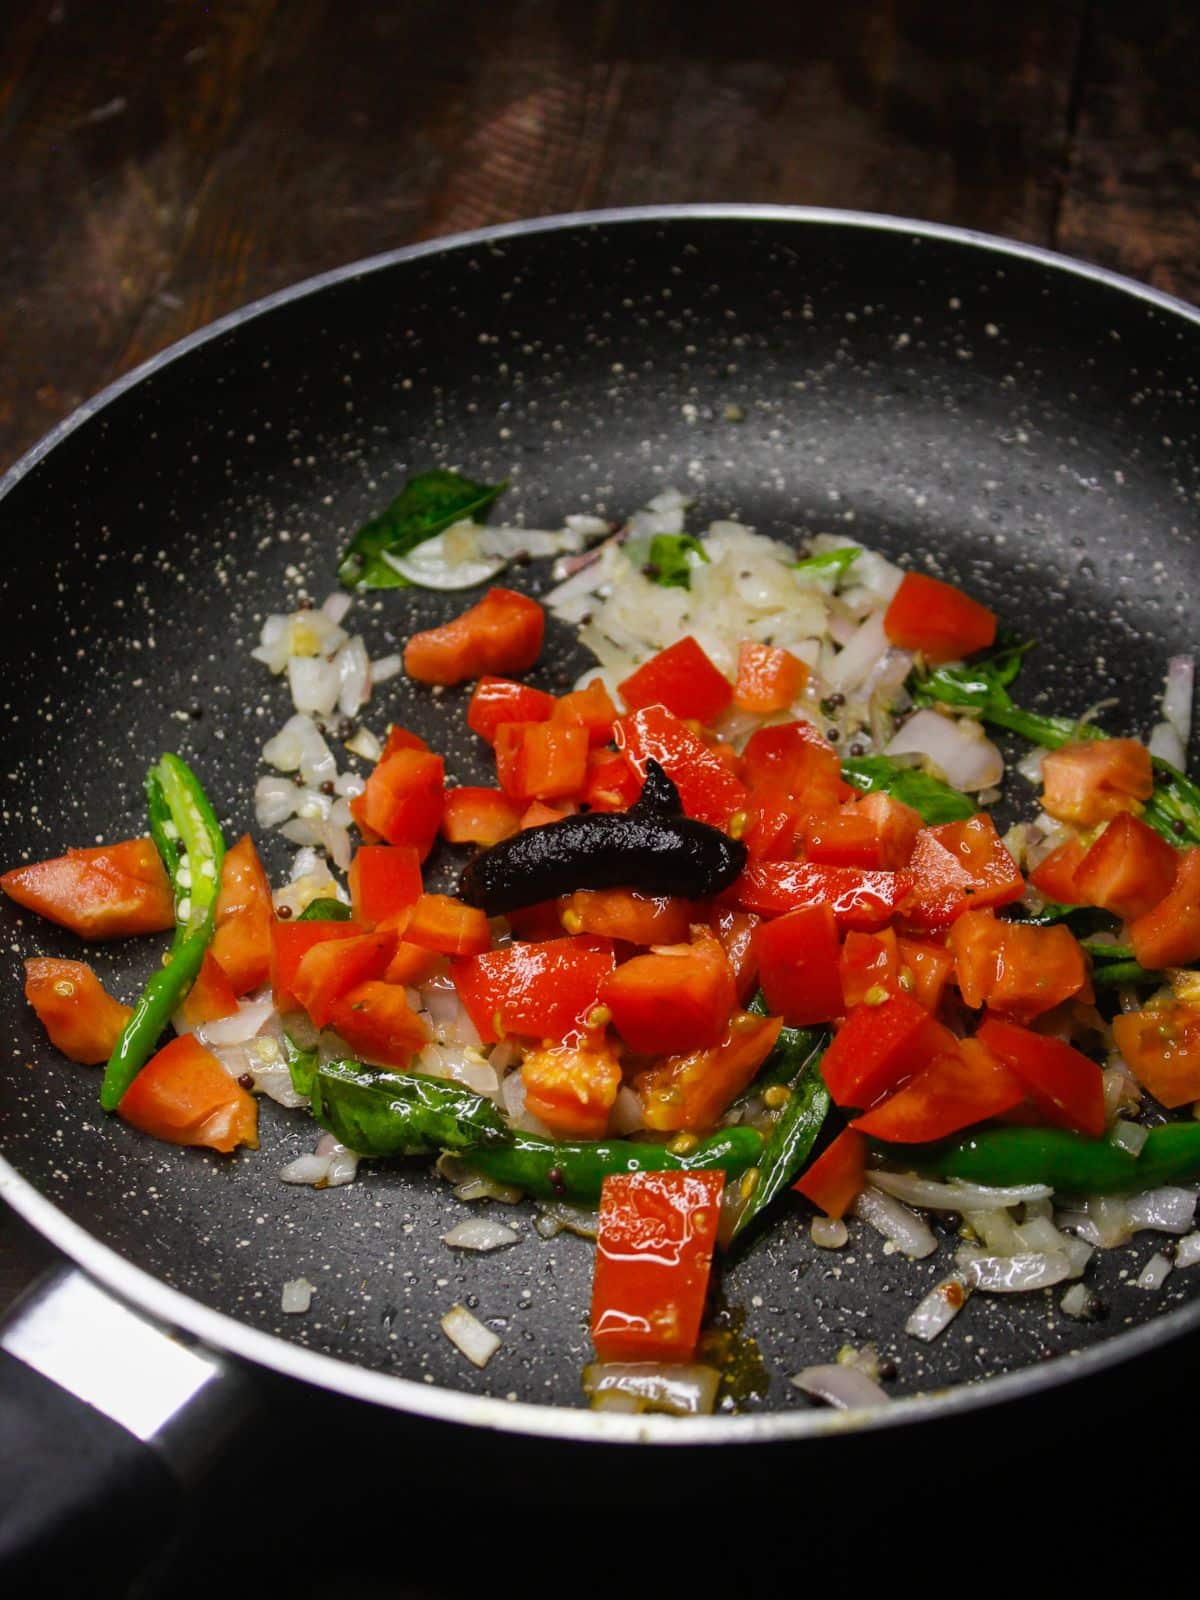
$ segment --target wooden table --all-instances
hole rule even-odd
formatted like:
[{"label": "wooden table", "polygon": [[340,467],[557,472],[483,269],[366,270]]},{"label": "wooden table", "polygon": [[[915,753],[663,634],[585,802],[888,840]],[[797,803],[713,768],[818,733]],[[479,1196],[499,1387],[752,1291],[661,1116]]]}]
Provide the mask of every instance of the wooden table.
[{"label": "wooden table", "polygon": [[706,200],[807,203],[884,211],[987,229],[1100,261],[1187,298],[1200,299],[1200,127],[1194,111],[1200,7],[1166,0],[1013,0],[995,7],[944,0],[848,0],[820,6],[801,0],[775,8],[664,0],[420,0],[375,4],[344,0],[119,0],[10,0],[0,35],[0,212],[7,233],[0,274],[0,468],[108,380],[219,314],[317,271],[418,239],[537,214],[615,205]]}]

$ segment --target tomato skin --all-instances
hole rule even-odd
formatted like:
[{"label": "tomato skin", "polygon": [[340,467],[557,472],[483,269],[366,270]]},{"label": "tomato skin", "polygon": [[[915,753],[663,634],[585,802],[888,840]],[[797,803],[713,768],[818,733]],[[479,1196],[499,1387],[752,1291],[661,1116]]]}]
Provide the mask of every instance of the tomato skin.
[{"label": "tomato skin", "polygon": [[626,888],[605,890],[581,890],[558,901],[561,924],[573,933],[587,933],[640,946],[681,944],[687,941],[691,925],[699,919],[700,913],[696,903],[682,898],[647,896]]},{"label": "tomato skin", "polygon": [[257,1149],[257,1103],[225,1070],[216,1057],[190,1035],[180,1035],[156,1053],[142,1069],[118,1105],[119,1114],[134,1127],[161,1140],[183,1145],[204,1146],[228,1154],[241,1143]]},{"label": "tomato skin", "polygon": [[921,816],[912,808],[881,792],[875,792],[843,804],[836,813],[819,818],[808,826],[805,849],[807,859],[828,864],[897,870],[907,867],[917,837],[924,827]]},{"label": "tomato skin", "polygon": [[1027,1093],[1045,1121],[1099,1138],[1106,1124],[1101,1068],[1066,1043],[989,1015],[977,1031],[976,1038],[1024,1083]]},{"label": "tomato skin", "polygon": [[1126,811],[1111,821],[1086,852],[1074,875],[1083,903],[1105,909],[1130,922],[1154,908],[1173,888],[1179,858],[1177,850],[1145,823]]},{"label": "tomato skin", "polygon": [[987,1008],[1024,1023],[1073,997],[1089,1001],[1093,999],[1087,956],[1070,930],[1060,925],[1045,927],[999,922],[990,910],[967,912],[954,924],[947,939],[954,956],[957,982],[965,1004],[975,1009]]},{"label": "tomato skin", "polygon": [[776,916],[805,906],[830,905],[840,928],[869,932],[885,926],[912,890],[912,875],[906,872],[868,871],[803,862],[751,862],[726,894],[738,907],[766,916]]},{"label": "tomato skin", "polygon": [[291,982],[292,991],[314,1024],[321,1029],[329,1023],[338,1000],[360,984],[382,977],[394,955],[397,939],[394,931],[378,930],[347,939],[320,941],[309,948],[301,958]]},{"label": "tomato skin", "polygon": [[521,802],[559,799],[576,795],[585,783],[588,761],[588,737],[585,728],[550,721],[541,723],[502,724],[497,730],[495,749],[500,786],[511,799]]},{"label": "tomato skin", "polygon": [[380,845],[362,845],[356,852],[349,869],[348,880],[354,919],[367,926],[373,926],[414,905],[422,893],[420,855],[412,846]]},{"label": "tomato skin", "polygon": [[714,1046],[723,1036],[736,1002],[734,982],[722,946],[709,935],[690,946],[676,946],[673,951],[640,955],[619,965],[601,986],[601,1002],[611,1009],[613,1026],[631,1050],[642,1055],[681,1054]]},{"label": "tomato skin", "polygon": [[1173,887],[1158,904],[1129,924],[1128,933],[1137,960],[1143,967],[1154,969],[1187,964],[1200,958],[1200,849],[1189,849],[1179,855]]},{"label": "tomato skin", "polygon": [[632,768],[622,752],[592,748],[589,753],[583,786],[579,797],[591,810],[608,812],[627,810],[635,803],[641,792],[642,780]]},{"label": "tomato skin", "polygon": [[827,904],[800,908],[779,918],[760,923],[754,934],[754,946],[762,989],[770,1013],[781,1016],[789,1027],[804,1027],[833,1020],[845,1011],[840,968],[840,952],[835,915]]},{"label": "tomato skin", "polygon": [[903,1086],[857,1119],[854,1127],[862,1134],[894,1143],[920,1143],[938,1139],[1021,1106],[1026,1097],[1025,1084],[977,1039],[956,1040],[956,1047],[938,1053]]},{"label": "tomato skin", "polygon": [[494,745],[496,732],[501,724],[511,722],[531,722],[547,720],[555,712],[557,701],[550,694],[507,678],[486,675],[480,678],[473,692],[467,711],[467,725],[488,743]]},{"label": "tomato skin", "polygon": [[192,1029],[199,1027],[205,1023],[235,1014],[238,1009],[238,998],[223,969],[215,959],[210,949],[206,952],[197,977],[181,1008],[183,1018],[187,1026]]},{"label": "tomato skin", "polygon": [[847,934],[841,952],[839,966],[844,1011],[863,1002],[869,993],[882,991],[888,995],[899,992],[899,954],[896,936],[892,928],[886,928],[876,935],[852,931]]},{"label": "tomato skin", "polygon": [[812,725],[799,720],[755,730],[742,754],[742,776],[753,791],[771,783],[780,784],[793,801],[798,816],[833,816],[842,804],[855,798],[857,792],[841,778],[840,761],[835,750]]},{"label": "tomato skin", "polygon": [[617,687],[626,705],[632,712],[651,706],[661,706],[681,720],[693,720],[710,727],[729,706],[733,697],[733,688],[693,637],[686,635],[644,663]]},{"label": "tomato skin", "polygon": [[1077,905],[1083,903],[1081,890],[1076,880],[1076,873],[1086,854],[1084,846],[1073,836],[1057,847],[1029,873],[1029,882],[1047,899],[1058,904]]},{"label": "tomato skin", "polygon": [[465,956],[479,954],[490,949],[492,941],[489,921],[485,913],[452,897],[439,894],[423,894],[413,908],[403,931],[406,941],[449,956]]},{"label": "tomato skin", "polygon": [[591,1337],[601,1361],[685,1362],[695,1355],[706,1298],[724,1183],[723,1171],[625,1173],[606,1178],[602,1187],[591,1314]]},{"label": "tomato skin", "polygon": [[867,1149],[867,1139],[852,1127],[843,1130],[792,1186],[794,1190],[802,1194],[830,1218],[842,1218],[864,1186]]},{"label": "tomato skin", "polygon": [[947,984],[954,968],[954,957],[944,946],[900,936],[897,944],[901,980],[906,969],[912,981],[911,996],[933,1015],[938,1011]]},{"label": "tomato skin", "polygon": [[269,882],[250,836],[246,833],[224,855],[220,887],[214,913],[214,936],[209,952],[223,971],[235,995],[239,997],[264,984],[269,977],[271,952],[270,933],[273,917],[273,904]]},{"label": "tomato skin", "polygon": [[786,710],[800,697],[811,675],[808,665],[784,648],[744,640],[739,647],[738,669],[734,692],[734,704],[741,710],[763,714]]},{"label": "tomato skin", "polygon": [[88,940],[99,941],[164,931],[174,928],[174,903],[170,884],[152,839],[138,838],[96,847],[68,849],[65,855],[18,867],[0,875],[0,889],[18,904]]},{"label": "tomato skin", "polygon": [[732,972],[739,1001],[744,1005],[753,993],[757,985],[758,968],[754,945],[754,933],[760,921],[758,917],[729,907],[715,906],[710,915],[712,930],[721,943]]},{"label": "tomato skin", "polygon": [[707,1049],[669,1057],[636,1075],[632,1085],[642,1101],[646,1126],[654,1130],[707,1132],[714,1127],[729,1104],[750,1083],[776,1043],[783,1026],[782,1017],[761,1018],[751,1013],[735,1011],[719,1044]]},{"label": "tomato skin", "polygon": [[1017,864],[1003,844],[990,817],[981,813],[968,819],[921,830],[916,839],[908,868],[914,880],[913,898],[904,906],[904,919],[919,929],[945,928],[968,909],[1004,905],[1022,897],[1026,886]]},{"label": "tomato skin", "polygon": [[677,788],[686,814],[722,828],[733,814],[744,808],[748,792],[726,763],[680,720],[660,705],[652,705],[616,721],[615,740],[639,778],[644,781],[647,760],[656,759]]},{"label": "tomato skin", "polygon": [[921,652],[929,663],[936,665],[963,657],[991,645],[996,637],[996,614],[951,584],[919,573],[906,573],[884,616],[884,630],[891,643],[905,649]]},{"label": "tomato skin", "polygon": [[797,841],[801,815],[798,804],[779,780],[767,780],[750,792],[744,810],[745,822],[740,836],[753,860],[791,860],[797,854]]},{"label": "tomato skin", "polygon": [[583,727],[588,735],[589,746],[594,748],[609,744],[617,714],[616,708],[603,682],[597,678],[581,689],[570,692],[558,698],[552,710],[552,720],[570,726]]},{"label": "tomato skin", "polygon": [[1044,810],[1056,819],[1091,828],[1125,811],[1137,811],[1153,792],[1153,773],[1149,752],[1140,742],[1128,739],[1097,739],[1069,743],[1046,753],[1042,765],[1043,794],[1040,801]]},{"label": "tomato skin", "polygon": [[334,1003],[329,1023],[357,1056],[370,1063],[404,1068],[429,1041],[425,1025],[409,1005],[403,988],[387,981],[371,980],[355,986]]},{"label": "tomato skin", "polygon": [[417,987],[445,968],[445,960],[438,952],[408,941],[400,937],[392,959],[383,975],[383,981],[390,985]]},{"label": "tomato skin", "polygon": [[271,950],[270,975],[275,1008],[280,1012],[303,1009],[292,987],[302,959],[313,946],[325,941],[336,941],[355,938],[370,932],[363,925],[350,921],[275,921],[270,930]]},{"label": "tomato skin", "polygon": [[612,1051],[603,1044],[595,1045],[555,1046],[527,1052],[519,1069],[526,1089],[526,1109],[541,1120],[558,1138],[600,1139],[603,1135],[622,1080],[621,1066]]},{"label": "tomato skin", "polygon": [[404,650],[405,670],[412,679],[429,684],[451,685],[489,675],[514,677],[534,666],[542,647],[545,619],[542,607],[529,597],[495,586],[477,604],[445,625],[411,636]]},{"label": "tomato skin", "polygon": [[56,1049],[75,1062],[92,1065],[107,1062],[133,1010],[114,999],[104,989],[92,968],[84,963],[55,958],[39,957],[26,959],[24,992]]},{"label": "tomato skin", "polygon": [[581,1037],[586,1031],[586,1018],[599,1002],[601,985],[616,963],[610,942],[587,936],[520,943],[451,962],[452,981],[484,1044],[510,1034],[562,1043]]},{"label": "tomato skin", "polygon": [[822,1074],[836,1105],[861,1109],[871,1105],[909,1076],[913,1075],[950,1034],[932,1021],[927,1011],[903,992],[876,1006],[860,1005],[851,1010],[826,1051],[822,1061]]},{"label": "tomato skin", "polygon": [[1116,1016],[1112,1021],[1116,1045],[1138,1083],[1166,1108],[1173,1109],[1200,1100],[1200,1005],[1175,1000]]},{"label": "tomato skin", "polygon": [[437,836],[441,822],[444,800],[444,760],[431,753],[405,748],[381,758],[369,776],[363,793],[350,803],[352,814],[389,845],[414,847],[422,861],[427,856]]}]

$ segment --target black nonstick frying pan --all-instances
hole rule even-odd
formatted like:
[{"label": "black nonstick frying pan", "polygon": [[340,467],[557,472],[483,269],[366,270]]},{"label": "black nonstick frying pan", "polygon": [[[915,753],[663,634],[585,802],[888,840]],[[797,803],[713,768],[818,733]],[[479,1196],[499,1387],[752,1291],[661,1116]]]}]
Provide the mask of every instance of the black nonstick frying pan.
[{"label": "black nonstick frying pan", "polygon": [[[576,509],[620,517],[669,484],[695,495],[694,523],[734,515],[784,539],[837,530],[961,583],[1039,643],[1022,678],[1022,695],[1071,712],[1111,697],[1111,727],[1149,732],[1167,656],[1194,646],[1190,598],[1200,587],[1195,495],[1200,487],[1200,316],[1138,284],[1033,249],[955,230],[848,213],[724,206],[610,213],[517,225],[401,251],[327,275],[236,314],[160,356],[69,418],[0,484],[3,865],[143,829],[142,774],[161,750],[178,749],[202,775],[232,838],[250,826],[260,743],[290,715],[285,689],[247,656],[263,615],[333,590],[335,557],[347,534],[391,497],[405,473],[440,464],[511,484],[502,515],[545,528]],[[1062,1317],[1053,1293],[975,1299],[935,1345],[907,1340],[902,1323],[951,1253],[909,1264],[864,1232],[837,1258],[813,1249],[800,1210],[787,1207],[727,1265],[722,1291],[760,1347],[770,1382],[741,1412],[691,1424],[593,1414],[580,1407],[592,1246],[568,1234],[543,1242],[522,1212],[518,1247],[465,1260],[439,1243],[458,1207],[423,1165],[369,1166],[355,1185],[323,1193],[282,1185],[278,1169],[313,1144],[311,1121],[263,1102],[261,1151],[229,1159],[158,1145],[98,1111],[96,1076],[50,1051],[20,995],[20,955],[80,953],[72,936],[0,905],[7,1047],[0,1091],[0,1193],[102,1286],[203,1346],[378,1405],[456,1425],[578,1441],[822,1445],[1049,1390],[1196,1328],[1200,1273],[1176,1272],[1157,1295],[1132,1287],[1153,1238],[1100,1257],[1094,1284],[1112,1313],[1095,1325]],[[894,1407],[851,1420],[809,1407],[786,1380],[795,1369],[871,1339],[896,1366]],[[459,781],[488,781],[463,729],[461,693],[437,697],[399,680],[378,691],[368,721],[402,720],[436,741]],[[353,616],[376,654],[460,608],[464,598],[409,590],[358,602]],[[467,1365],[437,1325],[455,1300],[471,1305],[504,1341],[482,1374]],[[158,956],[148,941],[91,952],[112,989],[132,995]],[[586,664],[555,625],[535,680],[549,687]],[[307,1316],[281,1314],[281,1285],[304,1274],[318,1289]],[[548,578],[536,565],[516,577],[536,592]]]}]

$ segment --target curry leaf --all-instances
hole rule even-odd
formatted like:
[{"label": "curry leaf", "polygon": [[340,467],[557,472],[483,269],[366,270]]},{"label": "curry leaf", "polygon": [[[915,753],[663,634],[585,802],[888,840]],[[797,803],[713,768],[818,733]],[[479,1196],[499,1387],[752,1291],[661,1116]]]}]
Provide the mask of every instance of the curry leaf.
[{"label": "curry leaf", "polygon": [[847,782],[866,792],[882,791],[916,810],[928,826],[966,819],[976,814],[978,807],[969,797],[951,787],[919,767],[903,765],[885,756],[846,759],[842,763],[842,775]]},{"label": "curry leaf", "polygon": [[459,521],[469,518],[478,521],[508,485],[489,486],[477,483],[448,470],[436,469],[411,477],[385,510],[360,528],[341,557],[337,570],[339,579],[345,587],[359,591],[410,586],[408,581],[388,563],[387,556],[399,557]]},{"label": "curry leaf", "polygon": [[624,549],[628,559],[659,586],[689,588],[694,563],[688,558],[693,555],[705,564],[711,560],[701,542],[693,536],[685,534],[659,534],[647,541],[642,539],[629,542]]},{"label": "curry leaf", "polygon": [[792,571],[803,578],[810,577],[832,576],[837,583],[862,552],[858,546],[846,546],[827,551],[807,558],[792,565]]}]

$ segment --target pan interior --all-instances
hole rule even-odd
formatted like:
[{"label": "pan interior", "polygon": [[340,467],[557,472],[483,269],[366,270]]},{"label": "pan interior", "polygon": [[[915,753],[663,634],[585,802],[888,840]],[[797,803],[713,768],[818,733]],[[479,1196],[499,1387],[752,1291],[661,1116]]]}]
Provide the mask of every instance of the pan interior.
[{"label": "pan interior", "polygon": [[[143,829],[141,776],[158,752],[175,748],[197,765],[232,839],[250,827],[260,744],[291,714],[285,686],[248,658],[263,615],[333,591],[336,551],[410,472],[438,464],[509,484],[502,516],[549,528],[573,510],[620,518],[670,484],[694,496],[693,523],[730,515],[787,540],[837,530],[968,587],[1039,644],[1022,679],[1022,695],[1069,712],[1111,699],[1110,727],[1148,733],[1167,656],[1193,646],[1187,597],[1197,588],[1197,324],[1179,311],[1074,272],[960,239],[809,218],[634,218],[495,238],[381,264],[247,318],[152,371],[62,438],[2,499],[4,865]],[[278,1169],[313,1145],[309,1119],[263,1102],[260,1152],[226,1159],[146,1141],[97,1110],[95,1073],[56,1057],[21,998],[20,956],[82,953],[78,941],[3,902],[3,991],[10,1038],[0,1109],[4,1155],[69,1218],[153,1276],[257,1329],[384,1374],[545,1404],[579,1403],[592,1247],[567,1233],[542,1241],[525,1206],[508,1214],[522,1241],[493,1255],[463,1257],[439,1241],[465,1213],[423,1166],[365,1166],[356,1185],[324,1193],[282,1185]],[[1111,1313],[1100,1325],[1064,1318],[1052,1293],[974,1301],[932,1347],[907,1340],[902,1326],[915,1301],[945,1271],[953,1246],[910,1264],[856,1224],[845,1252],[817,1252],[799,1210],[785,1206],[723,1277],[734,1319],[759,1344],[768,1380],[747,1408],[803,1407],[786,1374],[869,1340],[897,1364],[897,1395],[985,1378],[1106,1339],[1191,1299],[1194,1274],[1174,1273],[1158,1295],[1131,1286],[1153,1237],[1102,1257],[1094,1284]],[[455,691],[435,698],[399,679],[378,692],[365,720],[378,731],[398,720],[430,738],[458,782],[489,781]],[[357,601],[351,618],[376,656],[461,607],[462,598],[408,590]],[[439,1317],[456,1301],[474,1310],[504,1341],[483,1374],[468,1366],[439,1331]],[[114,991],[129,998],[158,959],[157,941],[82,951]],[[555,626],[534,681],[552,689],[587,663]],[[317,1286],[306,1317],[280,1313],[282,1283],[303,1274]],[[537,593],[548,574],[534,566],[515,579]],[[266,844],[269,871],[287,858]]]}]

